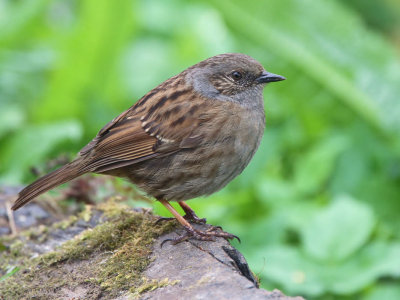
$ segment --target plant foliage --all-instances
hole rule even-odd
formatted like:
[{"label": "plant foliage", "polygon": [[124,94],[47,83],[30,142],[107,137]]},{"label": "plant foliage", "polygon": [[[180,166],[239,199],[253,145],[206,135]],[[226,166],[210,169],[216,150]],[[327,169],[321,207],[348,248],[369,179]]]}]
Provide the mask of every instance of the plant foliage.
[{"label": "plant foliage", "polygon": [[[189,202],[199,215],[241,237],[243,243],[239,246],[266,288],[280,288],[287,294],[300,294],[310,299],[400,299],[400,269],[400,73],[399,51],[395,28],[398,24],[393,16],[400,18],[400,5],[393,1],[382,1],[378,8],[367,1],[255,0],[199,0],[195,1],[123,0],[52,1],[42,0],[18,1],[0,0],[0,180],[3,184],[26,183],[34,178],[28,170],[64,152],[75,153],[91,139],[102,126],[160,82],[204,58],[224,52],[242,52],[258,58],[269,71],[284,75],[288,80],[265,88],[267,123],[264,139],[255,157],[243,174],[222,191],[212,196]],[[156,212],[167,213],[156,204]]]}]

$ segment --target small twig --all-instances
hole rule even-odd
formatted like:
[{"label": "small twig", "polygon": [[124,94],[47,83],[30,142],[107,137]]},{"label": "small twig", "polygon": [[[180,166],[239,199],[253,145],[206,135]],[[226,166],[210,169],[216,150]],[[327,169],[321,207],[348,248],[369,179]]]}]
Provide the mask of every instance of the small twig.
[{"label": "small twig", "polygon": [[18,232],[15,221],[14,216],[14,214],[11,208],[11,202],[8,200],[6,200],[5,203],[8,219],[9,225],[11,232],[12,235],[16,235]]}]

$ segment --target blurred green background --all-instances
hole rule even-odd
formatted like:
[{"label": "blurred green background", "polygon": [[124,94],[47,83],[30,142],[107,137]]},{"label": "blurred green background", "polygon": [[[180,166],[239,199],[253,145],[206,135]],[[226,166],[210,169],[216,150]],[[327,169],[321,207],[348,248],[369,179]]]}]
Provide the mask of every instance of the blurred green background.
[{"label": "blurred green background", "polygon": [[[288,295],[302,295],[310,299],[400,299],[400,4],[397,0],[367,1],[358,0],[314,1],[310,0],[248,1],[211,0],[207,1],[117,0],[32,0],[26,1],[0,0],[0,184],[25,184],[34,179],[29,169],[65,153],[75,153],[91,139],[103,125],[131,105],[149,90],[169,77],[207,57],[226,52],[241,52],[256,57],[269,71],[286,76],[286,81],[265,88],[267,124],[264,139],[257,154],[245,172],[222,191],[210,197],[189,202],[199,215],[241,237],[243,244],[235,244],[245,255],[264,288],[278,288]],[[156,203],[156,212],[169,216]]]}]

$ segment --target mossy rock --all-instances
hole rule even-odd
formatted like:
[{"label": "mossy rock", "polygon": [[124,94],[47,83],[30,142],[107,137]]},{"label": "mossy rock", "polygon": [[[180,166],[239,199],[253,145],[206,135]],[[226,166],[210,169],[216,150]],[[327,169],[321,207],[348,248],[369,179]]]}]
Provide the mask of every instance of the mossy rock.
[{"label": "mossy rock", "polygon": [[[183,229],[174,222],[155,223],[157,219],[149,210],[142,209],[134,210],[111,199],[103,204],[93,207],[89,206],[80,214],[48,227],[40,226],[21,232],[15,237],[8,236],[0,238],[0,299],[145,299],[233,299],[303,299],[287,297],[277,290],[270,292],[258,288],[258,284],[251,272],[244,257],[223,238],[217,238],[214,242],[189,240],[176,245],[167,242],[161,247],[163,241],[174,238],[183,233]],[[193,224],[198,230],[209,230],[209,225]]]},{"label": "mossy rock", "polygon": [[[57,295],[61,297],[67,296],[64,291],[78,290],[83,289],[92,291],[85,297],[96,299],[101,295],[112,298],[126,291],[135,296],[154,287],[159,283],[147,279],[142,274],[151,261],[151,255],[155,239],[173,228],[174,222],[169,222],[155,226],[156,219],[149,210],[134,211],[121,204],[110,201],[95,208],[87,209],[77,217],[72,217],[65,221],[58,223],[47,229],[42,226],[21,233],[15,238],[7,237],[1,238],[0,242],[4,247],[0,254],[0,270],[18,271],[10,276],[4,274],[0,283],[0,295],[6,299],[53,299]],[[56,245],[51,240],[56,236],[64,236],[67,241]],[[159,285],[164,286],[170,282],[162,281]],[[72,231],[74,237],[70,240]],[[73,292],[70,297],[74,297]]]}]

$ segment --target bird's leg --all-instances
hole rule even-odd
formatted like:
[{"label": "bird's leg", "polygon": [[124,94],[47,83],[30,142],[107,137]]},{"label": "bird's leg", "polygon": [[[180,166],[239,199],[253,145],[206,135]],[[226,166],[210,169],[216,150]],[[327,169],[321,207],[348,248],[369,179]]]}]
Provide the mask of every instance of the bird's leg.
[{"label": "bird's leg", "polygon": [[[186,220],[197,224],[204,224],[206,223],[206,219],[204,218],[199,218],[195,213],[185,202],[181,201],[178,202],[178,203],[184,211],[185,213],[186,214],[182,217]],[[156,224],[164,221],[168,221],[176,219],[177,218],[164,217],[160,217],[156,222]]]},{"label": "bird's leg", "polygon": [[204,232],[196,229],[183,217],[173,208],[169,202],[163,199],[158,200],[171,212],[178,221],[186,230],[186,234],[174,239],[167,239],[162,242],[161,247],[166,241],[171,241],[174,245],[191,238],[198,240],[213,241],[215,240],[215,237],[222,237],[226,239],[231,239],[235,238],[241,241],[238,237],[232,234],[222,231],[216,231],[217,227],[212,227],[211,229]]},{"label": "bird's leg", "polygon": [[191,221],[198,224],[204,224],[206,223],[206,219],[204,218],[199,218],[191,208],[183,201],[179,201],[178,203],[184,211],[185,212],[185,216],[183,216],[186,220]]}]

